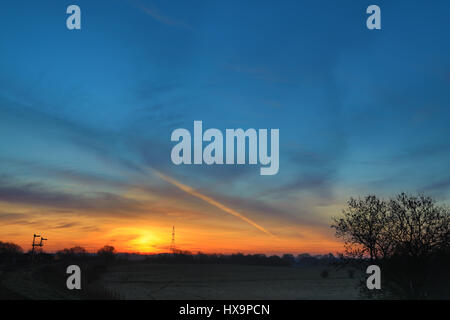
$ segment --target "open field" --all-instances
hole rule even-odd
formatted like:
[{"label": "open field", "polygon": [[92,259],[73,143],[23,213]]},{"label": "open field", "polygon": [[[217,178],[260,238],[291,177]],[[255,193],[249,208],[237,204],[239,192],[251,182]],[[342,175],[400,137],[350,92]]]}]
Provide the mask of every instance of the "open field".
[{"label": "open field", "polygon": [[324,267],[303,267],[297,268],[289,267],[253,266],[244,265],[160,264],[136,264],[111,267],[100,279],[101,285],[108,289],[117,293],[123,299],[187,299],[191,300],[214,299],[358,299],[357,279],[350,279],[345,271],[336,271],[329,269],[330,273],[329,278],[322,278],[320,274]]}]

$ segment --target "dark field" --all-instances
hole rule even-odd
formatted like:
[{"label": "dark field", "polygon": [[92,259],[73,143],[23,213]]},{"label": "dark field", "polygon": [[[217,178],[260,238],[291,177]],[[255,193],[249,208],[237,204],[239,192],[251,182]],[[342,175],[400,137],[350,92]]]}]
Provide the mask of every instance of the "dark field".
[{"label": "dark field", "polygon": [[192,300],[213,299],[358,299],[357,279],[350,279],[345,270],[337,271],[329,268],[329,275],[326,279],[320,276],[325,267],[281,267],[234,265],[154,264],[136,264],[132,265],[113,266],[103,275],[99,281],[103,287],[118,294],[123,299],[188,299]]}]

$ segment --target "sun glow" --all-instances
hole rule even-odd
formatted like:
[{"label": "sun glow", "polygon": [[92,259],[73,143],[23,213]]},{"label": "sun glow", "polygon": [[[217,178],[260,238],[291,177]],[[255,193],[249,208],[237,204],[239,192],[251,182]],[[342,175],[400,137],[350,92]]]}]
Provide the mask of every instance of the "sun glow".
[{"label": "sun glow", "polygon": [[152,228],[146,228],[124,227],[119,228],[115,228],[106,236],[114,241],[111,243],[119,242],[119,241],[123,243],[123,248],[128,252],[151,253],[157,253],[165,250],[160,250],[159,245],[162,243],[167,242],[167,235],[164,237],[156,231],[158,229]]}]

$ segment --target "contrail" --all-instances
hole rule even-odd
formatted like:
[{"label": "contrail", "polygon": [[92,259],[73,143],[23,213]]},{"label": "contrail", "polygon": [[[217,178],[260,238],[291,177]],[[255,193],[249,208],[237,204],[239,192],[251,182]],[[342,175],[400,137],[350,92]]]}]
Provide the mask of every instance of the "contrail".
[{"label": "contrail", "polygon": [[255,222],[233,209],[228,207],[225,205],[205,195],[200,193],[194,189],[186,185],[181,183],[174,179],[159,172],[155,170],[154,171],[160,178],[173,185],[185,192],[206,202],[215,207],[244,221],[258,229],[263,232],[273,237],[277,237]]}]

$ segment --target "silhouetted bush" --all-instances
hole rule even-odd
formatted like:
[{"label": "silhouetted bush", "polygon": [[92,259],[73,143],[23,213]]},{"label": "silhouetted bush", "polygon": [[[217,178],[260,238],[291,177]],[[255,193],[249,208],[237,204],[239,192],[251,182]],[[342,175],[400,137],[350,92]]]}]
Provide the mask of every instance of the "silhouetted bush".
[{"label": "silhouetted bush", "polygon": [[107,245],[97,251],[97,253],[98,257],[99,257],[108,262],[109,262],[115,259],[116,255],[115,247]]},{"label": "silhouetted bush", "polygon": [[287,264],[285,265],[294,265],[295,263],[295,259],[293,255],[291,254],[285,254],[282,256],[282,260]]},{"label": "silhouetted bush", "polygon": [[7,263],[16,263],[17,259],[19,259],[22,255],[23,257],[23,249],[18,245],[13,243],[7,242],[1,242],[0,240],[0,262]]},{"label": "silhouetted bush", "polygon": [[85,248],[79,246],[75,246],[75,247],[68,249],[66,248],[56,253],[56,257],[59,259],[68,260],[77,260],[87,258],[88,254]]}]

